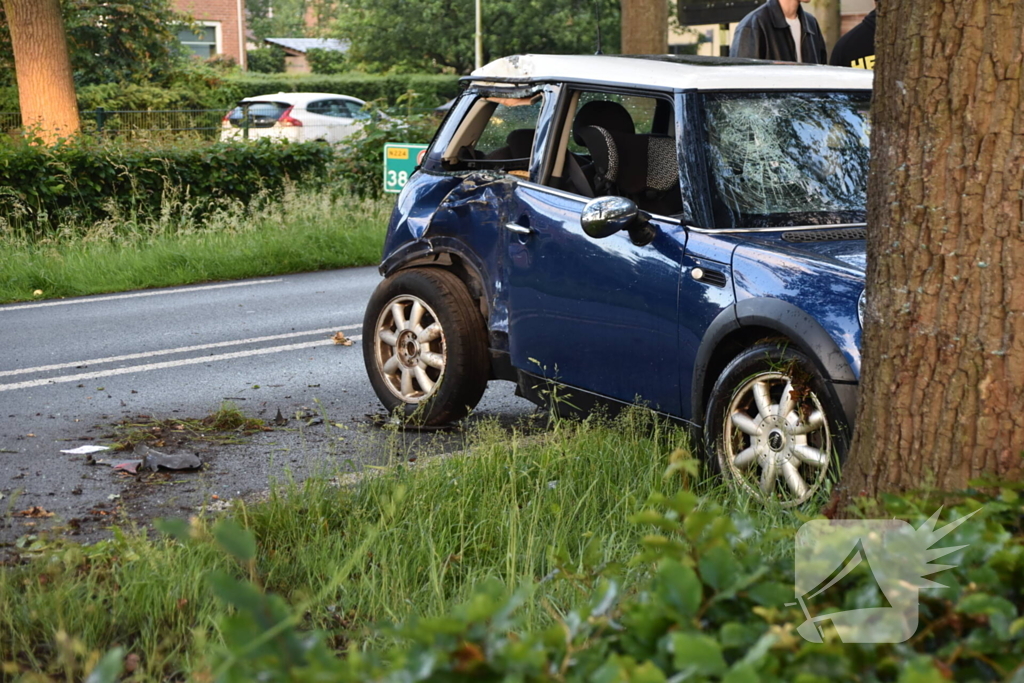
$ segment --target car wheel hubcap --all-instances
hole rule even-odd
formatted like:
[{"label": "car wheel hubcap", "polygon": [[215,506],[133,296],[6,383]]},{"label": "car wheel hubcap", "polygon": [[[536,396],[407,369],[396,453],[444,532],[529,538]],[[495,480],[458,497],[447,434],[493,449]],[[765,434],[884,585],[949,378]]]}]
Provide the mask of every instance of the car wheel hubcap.
[{"label": "car wheel hubcap", "polygon": [[418,403],[430,397],[436,390],[443,376],[446,360],[446,347],[444,334],[436,314],[423,300],[411,295],[401,295],[391,300],[383,309],[378,317],[375,342],[377,367],[390,391],[406,403]]},{"label": "car wheel hubcap", "polygon": [[774,499],[783,506],[799,505],[809,499],[823,484],[830,463],[831,435],[827,420],[819,400],[814,394],[798,384],[787,373],[765,372],[746,380],[735,393],[725,417],[722,460],[724,467],[745,489],[764,499]]}]

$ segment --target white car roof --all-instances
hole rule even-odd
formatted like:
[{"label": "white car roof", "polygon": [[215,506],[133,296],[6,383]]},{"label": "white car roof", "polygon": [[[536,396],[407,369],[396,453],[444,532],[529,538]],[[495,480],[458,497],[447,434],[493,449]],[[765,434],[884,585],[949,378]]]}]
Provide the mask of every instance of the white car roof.
[{"label": "white car roof", "polygon": [[678,90],[871,90],[874,72],[860,69],[742,59],[667,55],[645,56],[608,56],[542,55],[527,54],[504,57],[475,70],[468,79],[474,82],[503,81],[579,81]]},{"label": "white car roof", "polygon": [[366,103],[362,100],[354,97],[332,93],[279,92],[279,93],[243,98],[240,102],[257,102],[262,101],[283,102],[294,105],[304,105],[310,102],[323,99],[343,99],[355,102],[362,105]]}]

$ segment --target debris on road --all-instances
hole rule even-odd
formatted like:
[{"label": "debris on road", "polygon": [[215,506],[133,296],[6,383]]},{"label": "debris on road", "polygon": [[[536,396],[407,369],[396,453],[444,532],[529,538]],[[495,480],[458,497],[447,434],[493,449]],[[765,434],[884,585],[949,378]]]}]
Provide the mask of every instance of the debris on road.
[{"label": "debris on road", "polygon": [[339,331],[332,337],[335,344],[338,345],[349,346],[353,345],[353,341],[347,338],[343,332]]},{"label": "debris on road", "polygon": [[188,453],[166,454],[152,449],[144,445],[140,445],[136,450],[137,454],[143,454],[142,464],[144,468],[155,472],[159,469],[176,470],[190,470],[199,469],[202,465],[202,461],[197,454]]},{"label": "debris on road", "polygon": [[288,419],[284,417],[281,411],[280,407],[278,407],[276,416],[271,422],[276,426],[284,426],[288,423]]},{"label": "debris on road", "polygon": [[84,445],[73,449],[64,449],[59,452],[79,455],[84,454],[89,454],[111,449],[107,446]]},{"label": "debris on road", "polygon": [[14,514],[17,516],[35,518],[44,518],[53,517],[55,513],[47,511],[47,510],[40,506],[33,506],[27,509],[18,512]]},{"label": "debris on road", "polygon": [[132,474],[137,474],[138,467],[144,462],[140,459],[133,459],[129,460],[117,459],[92,459],[87,462],[93,465],[103,465],[111,467],[116,471],[123,471]]}]

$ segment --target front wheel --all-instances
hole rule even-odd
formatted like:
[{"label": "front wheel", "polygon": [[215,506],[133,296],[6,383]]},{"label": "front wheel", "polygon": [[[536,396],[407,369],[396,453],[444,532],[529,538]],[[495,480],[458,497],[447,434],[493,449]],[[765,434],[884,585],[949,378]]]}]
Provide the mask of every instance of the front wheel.
[{"label": "front wheel", "polygon": [[723,371],[712,390],[705,417],[705,439],[709,457],[726,477],[737,483],[742,490],[764,501],[773,501],[783,508],[802,504],[821,491],[836,463],[845,456],[847,427],[844,417],[827,384],[813,364],[803,353],[780,342],[761,342],[740,354]]},{"label": "front wheel", "polygon": [[489,376],[487,335],[482,315],[461,281],[454,274],[438,268],[415,268],[397,272],[379,285],[370,299],[364,316],[362,340],[365,366],[375,393],[389,412],[399,411],[415,423],[430,426],[446,424],[464,417],[480,400]]}]

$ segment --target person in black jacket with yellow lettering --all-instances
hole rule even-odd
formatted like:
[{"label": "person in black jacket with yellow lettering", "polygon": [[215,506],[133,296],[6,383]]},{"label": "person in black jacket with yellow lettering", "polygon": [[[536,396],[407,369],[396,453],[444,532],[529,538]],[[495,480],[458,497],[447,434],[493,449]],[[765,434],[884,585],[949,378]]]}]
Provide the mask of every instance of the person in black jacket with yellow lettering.
[{"label": "person in black jacket with yellow lettering", "polygon": [[830,65],[859,68],[873,70],[875,59],[874,39],[876,24],[876,11],[872,10],[858,25],[842,36],[835,46],[829,61]]},{"label": "person in black jacket with yellow lettering", "polygon": [[748,14],[736,27],[729,56],[783,61],[827,64],[826,46],[815,17],[802,9],[800,4],[809,0],[769,0],[765,4]]}]

